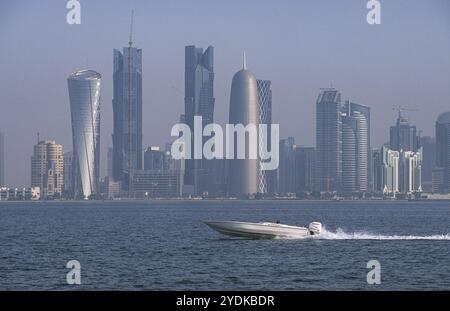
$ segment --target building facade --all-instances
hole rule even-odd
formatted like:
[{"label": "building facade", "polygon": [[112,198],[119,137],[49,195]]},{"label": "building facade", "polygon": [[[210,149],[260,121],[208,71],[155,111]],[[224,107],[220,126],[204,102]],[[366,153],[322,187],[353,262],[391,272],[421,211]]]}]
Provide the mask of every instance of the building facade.
[{"label": "building facade", "polygon": [[[185,47],[185,95],[184,102],[185,106],[184,121],[190,128],[193,134],[194,128],[194,116],[202,116],[202,129],[208,124],[213,123],[214,119],[214,107],[215,103],[214,92],[214,48],[210,45],[205,51],[201,48],[200,49],[193,45]],[[212,162],[205,159],[186,159],[185,164],[185,181],[186,191],[194,195],[201,195],[210,191]],[[203,138],[202,146],[207,139]],[[191,150],[194,150],[192,141]]]},{"label": "building facade", "polygon": [[144,170],[167,170],[169,169],[169,165],[165,151],[160,150],[160,148],[156,146],[152,146],[145,149],[144,156]]},{"label": "building facade", "polygon": [[31,187],[39,187],[41,191],[41,196],[44,198],[48,198],[62,195],[63,190],[64,180],[64,159],[62,146],[53,141],[47,140],[49,141],[41,141],[33,147],[33,154],[31,158]]},{"label": "building facade", "polygon": [[293,137],[290,137],[286,139],[281,139],[279,143],[279,164],[277,178],[277,193],[283,195],[296,193],[295,179],[296,177],[295,166],[295,142]]},{"label": "building facade", "polygon": [[296,146],[294,150],[295,154],[295,165],[294,169],[295,175],[295,192],[297,193],[312,192],[314,188],[314,184],[315,160],[315,147],[310,147]]},{"label": "building facade", "polygon": [[100,154],[100,119],[101,75],[93,70],[83,70],[75,72],[68,77],[68,88],[69,94],[72,126],[73,146],[74,178],[75,182],[74,189],[74,194],[76,198],[81,198],[88,199],[93,195],[98,194]]},{"label": "building facade", "polygon": [[399,170],[400,164],[400,155],[399,151],[392,150],[385,146],[383,146],[381,150],[382,160],[382,167],[383,179],[382,177],[383,184],[382,189],[383,187],[383,194],[393,196],[400,192]]},{"label": "building facade", "polygon": [[128,191],[130,186],[130,175],[133,170],[140,170],[142,167],[142,50],[134,47],[133,48],[131,41],[129,47],[124,47],[122,53],[114,48],[113,53],[114,58],[113,79],[113,98],[112,102],[113,110],[113,133],[112,137],[113,145],[113,172],[112,176],[115,181],[120,181],[124,192]]},{"label": "building facade", "polygon": [[380,149],[372,149],[372,160],[371,158],[372,170],[371,176],[372,182],[371,181],[372,188],[372,192],[374,193],[378,193],[378,194],[383,192],[383,171],[382,158],[382,154]]},{"label": "building facade", "polygon": [[436,141],[434,137],[426,136],[420,138],[420,144],[422,148],[423,153],[422,154],[422,186],[424,192],[432,192],[432,172],[435,165],[436,155]]},{"label": "building facade", "polygon": [[341,108],[341,95],[336,89],[330,88],[328,89],[323,89],[319,95],[316,104],[316,155],[317,159],[316,164],[316,180],[315,185],[317,190],[329,192],[341,190],[342,174],[342,131]]},{"label": "building facade", "polygon": [[400,153],[401,157],[400,167],[401,173],[400,191],[406,194],[418,192],[422,192],[422,181],[421,177],[422,167],[422,147],[417,152],[409,151],[404,151]]},{"label": "building facade", "polygon": [[[263,137],[262,131],[259,132],[259,147],[260,151],[271,150],[271,137],[272,111],[272,99],[271,80],[257,80],[258,97],[259,109],[259,120],[260,124],[267,124],[267,137]],[[275,170],[264,170],[263,163],[260,163],[259,182],[259,193],[270,193],[274,191],[274,185]]]},{"label": "building facade", "polygon": [[436,169],[432,172],[437,176],[433,176],[433,192],[441,193],[445,194],[449,193],[450,189],[450,112],[446,112],[439,115],[435,125],[436,139]]},{"label": "building facade", "polygon": [[342,111],[342,191],[347,193],[360,192],[365,192],[370,191],[370,162],[371,158],[370,147],[370,108],[366,106],[351,102],[346,101]]},{"label": "building facade", "polygon": [[144,155],[144,169],[142,170],[134,171],[132,182],[132,192],[134,197],[141,198],[161,198],[180,197],[183,193],[183,187],[184,177],[181,164],[183,160],[176,160],[172,158],[170,152],[161,150],[156,146],[146,148]]},{"label": "building facade", "polygon": [[63,171],[64,177],[63,196],[66,198],[73,198],[74,196],[74,188],[75,182],[74,173],[73,152],[69,151],[71,152],[65,152],[64,155],[64,169]]},{"label": "building facade", "polygon": [[390,127],[390,149],[398,151],[402,150],[405,151],[417,151],[420,146],[420,141],[417,130],[416,126],[411,125],[408,119],[403,116],[399,113],[397,120],[395,125]]}]

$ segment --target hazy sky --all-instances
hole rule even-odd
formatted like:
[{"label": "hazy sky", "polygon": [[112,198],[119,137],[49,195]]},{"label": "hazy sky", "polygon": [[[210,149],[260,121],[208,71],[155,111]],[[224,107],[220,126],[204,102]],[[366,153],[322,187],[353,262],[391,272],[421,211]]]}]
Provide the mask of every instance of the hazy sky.
[{"label": "hazy sky", "polygon": [[71,72],[88,67],[103,74],[101,134],[103,173],[105,169],[106,148],[111,146],[112,118],[112,49],[128,45],[130,10],[135,9],[134,44],[143,49],[144,145],[161,145],[170,140],[170,129],[184,109],[184,46],[194,44],[200,47],[215,46],[215,120],[222,124],[228,117],[230,87],[233,74],[241,68],[241,51],[246,50],[248,67],[258,78],[273,80],[273,119],[280,124],[281,137],[294,136],[297,144],[315,145],[315,102],[320,88],[332,85],[342,92],[343,98],[371,106],[372,112],[372,146],[377,147],[388,139],[388,126],[394,123],[396,114],[391,108],[399,104],[418,109],[409,113],[411,121],[421,129],[423,135],[433,135],[435,121],[439,113],[450,110],[450,0],[382,0],[382,24],[374,26],[366,23],[366,0],[291,1],[235,0],[125,1],[103,0],[80,0],[82,8],[81,25],[67,25],[66,20],[66,0],[0,0],[0,129],[6,135],[6,183],[12,186],[30,186],[30,158],[38,130],[42,139],[53,139],[62,144],[65,152],[72,149],[70,114],[66,79]]}]

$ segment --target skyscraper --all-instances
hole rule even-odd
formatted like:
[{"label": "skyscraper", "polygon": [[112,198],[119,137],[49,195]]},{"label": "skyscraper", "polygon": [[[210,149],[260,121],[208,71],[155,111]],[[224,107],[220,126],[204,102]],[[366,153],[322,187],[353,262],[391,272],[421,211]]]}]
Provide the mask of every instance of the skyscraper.
[{"label": "skyscraper", "polygon": [[[184,122],[189,126],[192,133],[194,129],[194,116],[202,116],[202,129],[208,124],[213,123],[214,119],[214,106],[215,102],[214,93],[214,48],[210,45],[205,51],[192,45],[185,47],[185,100],[184,98],[185,107]],[[200,159],[196,160],[188,158],[185,162],[185,182],[186,190],[191,189],[191,194],[200,195],[210,190],[212,164],[211,161]],[[191,149],[193,151],[193,144]]]},{"label": "skyscraper", "polygon": [[107,172],[106,176],[110,177],[112,180],[113,172],[113,148],[109,147],[107,150]]},{"label": "skyscraper", "polygon": [[45,198],[58,196],[62,194],[64,181],[63,173],[64,169],[64,160],[62,146],[53,141],[40,141],[34,147],[31,159],[31,187],[39,187],[40,189],[41,197]]},{"label": "skyscraper", "polygon": [[315,186],[318,191],[339,191],[341,186],[342,170],[342,131],[341,108],[341,95],[335,88],[328,88],[322,90],[318,97],[316,104],[316,154],[317,158],[316,165],[316,179]]},{"label": "skyscraper", "polygon": [[419,143],[420,142],[416,126],[410,125],[409,121],[406,117],[402,116],[400,110],[399,111],[398,117],[395,125],[390,127],[390,149],[398,151],[416,151],[420,148]]},{"label": "skyscraper", "polygon": [[130,175],[134,170],[138,170],[142,168],[142,50],[132,47],[132,42],[130,37],[129,47],[123,47],[123,53],[115,49],[113,51],[114,58],[113,81],[113,133],[112,137],[113,145],[113,179],[116,181],[121,181],[122,189],[128,192],[131,182]]},{"label": "skyscraper", "polygon": [[381,193],[383,189],[383,172],[382,157],[381,150],[379,149],[372,149],[372,155],[371,164],[372,170],[371,177],[372,181],[371,184],[372,188],[372,192],[377,193]]},{"label": "skyscraper", "polygon": [[400,191],[403,193],[407,193],[422,192],[421,169],[422,171],[422,147],[417,152],[409,151],[402,151],[400,154],[401,158],[400,165]]},{"label": "skyscraper", "polygon": [[[271,80],[257,80],[258,95],[259,111],[259,120],[260,124],[267,124],[267,138],[262,140],[262,132],[259,132],[259,150],[271,150],[271,139],[270,132],[271,134],[272,114],[272,99]],[[274,188],[273,184],[274,182],[275,170],[263,170],[263,166],[260,164],[259,181],[259,190],[258,192],[262,193],[273,192]],[[267,146],[263,145],[267,143]]]},{"label": "skyscraper", "polygon": [[83,70],[75,72],[68,77],[68,86],[72,124],[74,172],[75,184],[74,189],[76,197],[87,199],[92,195],[98,193],[100,149],[100,104],[101,82],[101,75],[93,70]]},{"label": "skyscraper", "polygon": [[311,147],[296,146],[294,152],[295,150],[295,166],[294,170],[295,178],[295,193],[306,192],[312,192],[313,188],[315,163],[315,148]]},{"label": "skyscraper", "polygon": [[383,170],[382,168],[383,179],[382,177],[383,185],[383,194],[395,196],[400,190],[400,179],[399,175],[400,159],[400,155],[399,151],[392,150],[385,146],[383,146],[381,150],[382,160],[382,164]]},{"label": "skyscraper", "polygon": [[64,165],[63,174],[64,182],[63,191],[64,197],[69,198],[73,198],[74,196],[74,183],[75,185],[74,177],[73,172],[74,174],[73,157],[73,152],[69,151],[71,152],[65,152],[63,156],[64,156]]},{"label": "skyscraper", "polygon": [[295,180],[295,144],[293,136],[286,139],[281,139],[279,143],[279,163],[277,180],[278,188],[277,192],[280,194],[296,193]]},{"label": "skyscraper", "polygon": [[0,133],[0,187],[5,186],[5,152],[4,135],[1,131]]},{"label": "skyscraper", "polygon": [[425,136],[420,138],[420,144],[422,148],[423,152],[422,157],[422,187],[425,192],[432,192],[432,172],[435,165],[436,153],[436,142],[435,137]]},{"label": "skyscraper", "polygon": [[[257,83],[255,77],[246,67],[245,55],[244,53],[243,68],[234,75],[231,88],[229,118],[229,124],[235,125],[240,124],[246,127],[252,123],[258,131],[259,121],[259,109]],[[234,132],[234,158],[229,161],[229,194],[236,196],[254,194],[259,191],[258,183],[259,173],[259,159],[249,159],[249,151],[251,143],[258,150],[257,131],[255,137],[252,135],[246,135],[245,146],[246,155],[245,159],[237,159],[237,136]]]},{"label": "skyscraper", "polygon": [[435,128],[436,134],[436,169],[432,172],[437,176],[433,176],[433,191],[443,193],[449,193],[450,189],[450,112],[447,112],[440,114],[436,122]]},{"label": "skyscraper", "polygon": [[347,193],[358,192],[365,192],[370,190],[370,113],[370,108],[366,106],[346,101],[342,111],[342,191]]}]

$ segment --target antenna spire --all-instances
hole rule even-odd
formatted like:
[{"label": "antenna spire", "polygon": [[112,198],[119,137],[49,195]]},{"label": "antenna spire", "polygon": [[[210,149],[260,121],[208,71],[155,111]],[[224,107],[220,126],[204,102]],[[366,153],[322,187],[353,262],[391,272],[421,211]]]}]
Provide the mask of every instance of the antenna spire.
[{"label": "antenna spire", "polygon": [[247,69],[246,58],[246,53],[247,52],[243,51],[243,69],[246,70]]},{"label": "antenna spire", "polygon": [[129,44],[130,48],[132,46],[132,42],[133,26],[134,10],[132,10],[131,13],[131,18],[130,29]]}]

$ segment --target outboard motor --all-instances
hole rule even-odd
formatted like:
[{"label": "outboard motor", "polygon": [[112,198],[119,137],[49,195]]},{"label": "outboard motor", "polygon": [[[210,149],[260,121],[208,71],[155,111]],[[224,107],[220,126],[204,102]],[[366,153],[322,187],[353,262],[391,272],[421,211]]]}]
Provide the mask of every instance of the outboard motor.
[{"label": "outboard motor", "polygon": [[317,235],[321,233],[322,228],[322,224],[319,222],[311,222],[309,225],[309,231],[311,235]]}]

